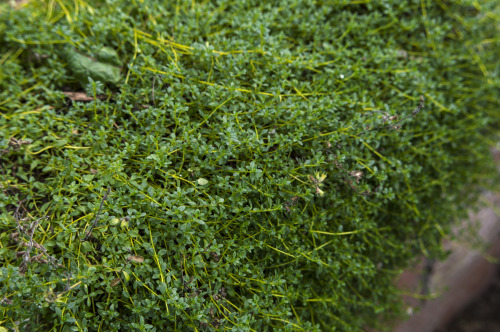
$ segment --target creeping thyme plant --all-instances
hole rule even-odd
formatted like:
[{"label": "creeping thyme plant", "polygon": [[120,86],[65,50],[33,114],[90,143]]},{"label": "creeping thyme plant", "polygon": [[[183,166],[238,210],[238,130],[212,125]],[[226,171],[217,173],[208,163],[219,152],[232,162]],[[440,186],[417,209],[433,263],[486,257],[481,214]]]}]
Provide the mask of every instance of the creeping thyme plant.
[{"label": "creeping thyme plant", "polygon": [[419,257],[442,258],[441,240],[449,235],[452,224],[463,217],[491,176],[492,164],[488,148],[496,138],[499,106],[499,8],[497,1],[421,0],[393,1],[221,0],[134,1],[35,0],[0,3],[0,290],[0,327],[22,331],[272,331],[354,331],[383,328],[402,313],[401,294],[392,281]]}]

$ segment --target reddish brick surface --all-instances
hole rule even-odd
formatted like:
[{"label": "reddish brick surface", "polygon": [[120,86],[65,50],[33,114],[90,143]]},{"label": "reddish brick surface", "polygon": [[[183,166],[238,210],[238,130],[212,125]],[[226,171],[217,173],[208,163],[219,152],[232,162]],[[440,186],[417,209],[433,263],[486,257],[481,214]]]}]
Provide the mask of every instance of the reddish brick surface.
[{"label": "reddish brick surface", "polygon": [[[491,244],[491,248],[485,253],[481,253],[462,241],[444,243],[445,247],[451,251],[450,256],[444,261],[433,264],[433,268],[428,281],[428,288],[431,299],[423,300],[410,296],[405,298],[408,308],[409,318],[395,326],[393,332],[433,332],[445,327],[463,308],[481,294],[494,279],[497,269],[497,264],[492,263],[492,258],[500,258],[500,218],[496,215],[494,210],[500,210],[500,194],[484,193],[483,198],[491,208],[483,208],[478,213],[471,215],[471,220],[480,224],[480,236],[487,243]],[[413,269],[405,272],[397,283],[405,293],[420,295],[422,288],[422,276],[425,269],[425,261],[423,258],[421,263]]]}]

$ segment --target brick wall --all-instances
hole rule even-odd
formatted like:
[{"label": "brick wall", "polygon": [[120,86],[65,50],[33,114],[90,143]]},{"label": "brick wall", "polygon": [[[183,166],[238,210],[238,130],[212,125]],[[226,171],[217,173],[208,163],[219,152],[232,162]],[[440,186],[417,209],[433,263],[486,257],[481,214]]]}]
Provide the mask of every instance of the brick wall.
[{"label": "brick wall", "polygon": [[[491,245],[485,250],[475,250],[464,239],[453,242],[448,241],[443,245],[452,252],[444,262],[430,262],[424,259],[414,268],[405,272],[397,282],[406,295],[405,300],[407,307],[408,319],[396,325],[392,332],[434,332],[446,326],[466,305],[470,303],[482,293],[495,278],[498,266],[494,261],[500,258],[500,219],[498,215],[500,211],[500,194],[485,192],[482,198],[487,206],[470,216],[472,221],[479,224],[479,234],[486,244]],[[500,153],[496,150],[494,154],[496,161],[500,160]],[[422,296],[423,292],[428,296]]]}]

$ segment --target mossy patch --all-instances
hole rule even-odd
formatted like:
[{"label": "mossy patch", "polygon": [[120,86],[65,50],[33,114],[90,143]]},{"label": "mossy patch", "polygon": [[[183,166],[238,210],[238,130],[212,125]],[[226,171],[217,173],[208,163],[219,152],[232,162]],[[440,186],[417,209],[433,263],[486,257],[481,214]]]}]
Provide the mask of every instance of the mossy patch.
[{"label": "mossy patch", "polygon": [[[498,41],[499,9],[492,1],[276,1],[34,1],[17,10],[5,8],[0,15],[0,131],[1,163],[0,274],[2,326],[24,330],[135,330],[358,331],[366,327],[382,328],[402,312],[394,278],[418,256],[442,257],[441,241],[457,218],[462,218],[493,171],[488,145],[495,140],[498,123]],[[76,66],[71,61],[76,57],[85,62]]]}]

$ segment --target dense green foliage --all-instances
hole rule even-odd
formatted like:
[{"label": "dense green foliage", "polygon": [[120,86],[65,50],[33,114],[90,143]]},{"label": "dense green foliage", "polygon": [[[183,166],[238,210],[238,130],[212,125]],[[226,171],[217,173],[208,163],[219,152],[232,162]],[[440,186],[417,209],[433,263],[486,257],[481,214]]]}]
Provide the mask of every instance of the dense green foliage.
[{"label": "dense green foliage", "polygon": [[[500,17],[494,1],[306,1],[207,1],[106,1],[32,1],[14,10],[7,4],[0,5],[0,133],[1,189],[0,248],[1,326],[35,331],[224,330],[356,331],[369,326],[383,326],[401,312],[399,294],[391,281],[417,256],[441,257],[440,241],[475,198],[491,167],[488,149],[499,108],[498,28]],[[423,95],[426,106],[417,114],[394,126],[418,106]]]}]

